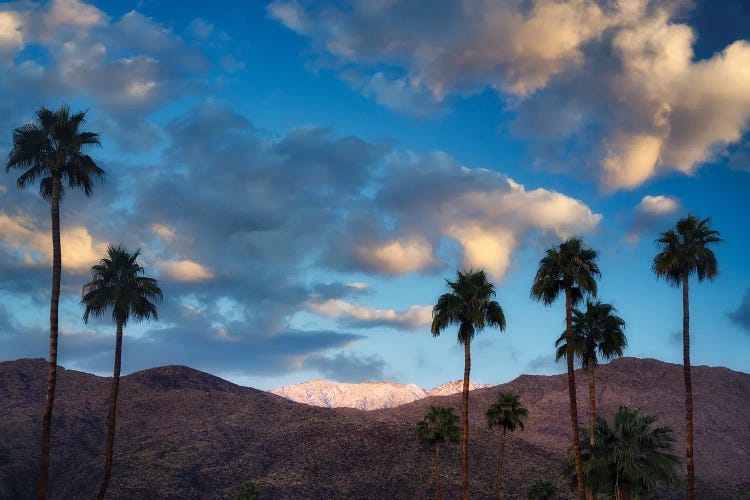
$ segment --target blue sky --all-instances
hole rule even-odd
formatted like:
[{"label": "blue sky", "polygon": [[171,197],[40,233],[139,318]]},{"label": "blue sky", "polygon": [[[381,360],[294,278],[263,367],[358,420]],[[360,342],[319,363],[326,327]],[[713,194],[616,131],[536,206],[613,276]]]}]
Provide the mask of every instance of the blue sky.
[{"label": "blue sky", "polygon": [[[414,1],[302,1],[181,3],[56,1],[0,3],[0,138],[0,154],[7,155],[13,129],[29,121],[39,106],[88,109],[87,129],[101,133],[103,147],[91,152],[108,176],[91,200],[73,192],[63,203],[63,285],[60,355],[63,366],[103,374],[110,372],[115,330],[107,321],[81,322],[80,287],[110,241],[141,249],[146,272],[160,280],[165,294],[158,323],[128,325],[123,356],[125,372],[167,364],[184,364],[263,389],[320,377],[341,381],[392,380],[429,387],[462,377],[463,355],[452,330],[435,339],[429,333],[430,309],[458,268],[483,267],[490,275],[509,323],[506,332],[482,331],[473,344],[472,379],[496,384],[526,373],[556,373],[553,344],[563,327],[563,303],[546,308],[528,299],[531,282],[544,249],[576,234],[601,253],[600,299],[613,303],[627,323],[628,355],[681,362],[681,305],[679,291],[656,280],[650,270],[656,236],[688,212],[708,218],[726,241],[715,249],[720,265],[719,279],[692,287],[692,362],[750,372],[750,272],[744,262],[750,242],[746,209],[750,180],[750,8],[742,1],[589,2],[581,0],[515,2],[435,1],[427,13]],[[46,356],[50,266],[49,209],[34,190],[16,190],[14,174],[6,174],[0,185],[0,360]]]}]

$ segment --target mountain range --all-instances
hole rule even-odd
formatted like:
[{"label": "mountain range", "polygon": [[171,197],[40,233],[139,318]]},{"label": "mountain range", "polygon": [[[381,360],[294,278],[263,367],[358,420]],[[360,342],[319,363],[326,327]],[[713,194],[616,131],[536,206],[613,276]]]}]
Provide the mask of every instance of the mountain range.
[{"label": "mountain range", "polygon": [[[326,408],[297,403],[270,393],[240,386],[184,366],[164,366],[131,374],[122,378],[113,469],[108,498],[230,498],[244,481],[254,481],[264,499],[319,499],[348,498],[433,499],[433,449],[415,440],[415,425],[433,405],[460,407],[460,394],[427,397],[391,408],[368,411],[346,408]],[[504,489],[507,498],[525,498],[530,483],[537,478],[555,482],[563,495],[568,491],[558,474],[569,443],[566,376],[522,376],[506,384],[473,390],[470,407],[470,487],[473,499],[491,498],[499,434],[487,428],[484,412],[503,390],[517,391],[530,413],[524,430],[512,433],[506,449]],[[699,366],[693,368],[695,407],[695,451],[697,499],[742,499],[750,489],[750,375],[723,368]],[[102,470],[110,379],[60,367],[52,437],[50,496],[57,499],[93,498]],[[46,384],[46,362],[39,358],[0,363],[0,498],[34,498],[41,422]],[[598,367],[598,409],[608,419],[622,403],[638,407],[675,429],[675,455],[684,455],[684,404],[681,366],[650,359],[624,358]],[[460,497],[460,454],[458,444],[441,450],[443,497]],[[578,372],[580,421],[586,422],[587,408],[585,373]],[[682,498],[680,485],[659,491],[658,498]]]},{"label": "mountain range", "polygon": [[[431,389],[423,389],[414,384],[405,384],[386,382],[339,383],[321,379],[317,379],[275,389],[269,392],[300,403],[331,408],[339,408],[343,407],[367,410],[390,408],[432,396],[444,396],[462,392],[463,386],[463,380],[451,381]],[[470,381],[469,385],[470,391],[480,388],[491,387],[487,384],[480,384]]]}]

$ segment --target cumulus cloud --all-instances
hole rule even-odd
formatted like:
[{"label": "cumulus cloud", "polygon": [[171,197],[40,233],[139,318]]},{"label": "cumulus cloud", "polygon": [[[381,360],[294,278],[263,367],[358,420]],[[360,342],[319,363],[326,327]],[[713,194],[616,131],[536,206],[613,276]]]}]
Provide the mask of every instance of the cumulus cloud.
[{"label": "cumulus cloud", "polygon": [[157,266],[166,279],[182,282],[187,282],[204,281],[212,279],[215,275],[212,271],[201,264],[190,260],[185,259],[177,261],[161,261],[157,262]]},{"label": "cumulus cloud", "polygon": [[[38,229],[34,221],[24,216],[10,216],[0,211],[0,245],[18,254],[26,265],[48,264],[52,259],[51,232]],[[62,228],[60,237],[63,267],[66,272],[79,273],[85,273],[89,271],[91,266],[99,261],[106,254],[107,242],[96,242],[86,227],[74,226]]]},{"label": "cumulus cloud", "polygon": [[436,261],[433,255],[432,246],[423,238],[408,238],[403,240],[395,240],[372,246],[356,246],[355,251],[358,260],[367,268],[389,274],[401,274],[410,273],[424,269],[434,265]]},{"label": "cumulus cloud", "polygon": [[[450,95],[473,95],[488,88],[496,90],[516,116],[513,132],[532,139],[531,149],[542,166],[549,162],[550,141],[555,143],[553,161],[570,170],[579,170],[581,163],[589,164],[604,190],[632,189],[657,176],[674,170],[690,174],[744,137],[750,117],[750,42],[738,39],[707,59],[696,60],[693,48],[697,37],[693,27],[678,21],[689,6],[688,2],[551,0],[496,2],[431,2],[429,16],[411,2],[400,0],[379,3],[351,1],[321,9],[316,2],[276,0],[267,7],[272,18],[311,40],[314,53],[337,60],[345,78],[354,70],[370,81],[362,91],[384,106],[414,115],[416,110],[427,111]],[[572,145],[576,151],[568,158],[562,158]],[[385,78],[381,67],[387,67],[393,76]]]},{"label": "cumulus cloud", "polygon": [[[185,45],[179,36],[156,21],[135,11],[128,12],[119,18],[113,19],[95,6],[78,0],[53,0],[45,4],[15,3],[0,11],[0,64],[11,68],[5,76],[4,98],[13,101],[34,99],[28,106],[38,105],[39,100],[74,96],[93,102],[106,111],[106,127],[122,132],[109,135],[117,139],[122,134],[124,146],[153,146],[156,138],[153,133],[137,135],[133,130],[150,130],[145,118],[154,110],[168,100],[206,86],[201,80],[210,67],[204,56]],[[36,56],[39,50],[23,51],[28,47],[42,49],[44,58]]]},{"label": "cumulus cloud", "polygon": [[310,311],[323,316],[341,319],[346,326],[359,327],[394,326],[399,328],[416,329],[430,324],[432,319],[432,306],[412,306],[402,312],[391,309],[377,309],[348,302],[338,299],[330,299],[323,301],[311,301],[306,304]]},{"label": "cumulus cloud", "polygon": [[634,214],[629,225],[629,230],[623,241],[633,244],[637,243],[643,234],[649,232],[656,232],[660,226],[666,226],[671,218],[681,209],[681,205],[678,199],[664,195],[645,195],[634,210]]},{"label": "cumulus cloud", "polygon": [[[560,237],[596,229],[602,217],[577,199],[543,188],[527,189],[497,172],[465,167],[445,153],[421,153],[399,150],[391,143],[339,135],[329,128],[308,126],[271,137],[235,111],[205,103],[179,115],[163,127],[166,146],[152,165],[114,164],[109,181],[90,199],[74,196],[66,200],[63,230],[78,228],[76,244],[66,240],[62,248],[89,248],[78,254],[96,261],[104,254],[103,241],[120,241],[124,233],[141,248],[148,275],[158,277],[166,300],[159,308],[160,325],[134,336],[130,349],[141,357],[131,368],[170,363],[188,364],[205,369],[225,369],[224,356],[238,373],[303,369],[306,359],[315,354],[331,359],[331,352],[364,338],[350,333],[318,332],[313,320],[310,332],[291,329],[296,314],[303,310],[335,321],[344,330],[377,326],[407,330],[427,327],[431,319],[430,306],[380,310],[370,304],[370,278],[418,273],[438,273],[448,266],[483,264],[497,275],[507,272],[518,249],[546,236]],[[47,258],[42,248],[50,239],[43,226],[35,222],[48,216],[42,203],[29,203],[31,194],[13,189],[1,196],[34,211],[25,219],[4,213],[0,254],[3,292],[17,300],[38,296],[48,300],[49,271],[22,263],[26,252],[37,263]],[[80,350],[81,367],[93,367],[110,347],[108,343],[90,357]],[[77,302],[81,279],[64,288],[64,300]],[[496,240],[495,259],[482,246],[480,236]],[[11,357],[21,345],[13,342],[0,350]],[[126,200],[126,209],[111,202],[114,198]],[[321,281],[333,273],[339,280]],[[476,235],[459,230],[475,227]],[[88,325],[97,332],[105,325]]]}]

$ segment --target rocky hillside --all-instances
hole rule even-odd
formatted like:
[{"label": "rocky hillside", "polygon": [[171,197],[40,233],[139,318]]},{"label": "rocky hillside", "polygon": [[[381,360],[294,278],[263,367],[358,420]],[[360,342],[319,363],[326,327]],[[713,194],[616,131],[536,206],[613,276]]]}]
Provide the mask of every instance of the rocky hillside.
[{"label": "rocky hillside", "polygon": [[[256,482],[264,499],[309,499],[354,498],[433,499],[433,450],[415,441],[413,428],[433,404],[459,407],[461,395],[428,397],[393,408],[365,412],[346,408],[323,408],[295,403],[267,392],[241,387],[186,367],[162,367],[123,377],[113,472],[108,498],[229,498],[245,479]],[[501,390],[517,390],[531,413],[525,431],[513,433],[507,451],[505,490],[510,498],[523,498],[531,481],[541,478],[559,482],[559,464],[568,445],[567,396],[565,376],[523,376],[505,385],[475,390],[471,397],[470,467],[472,499],[490,498],[496,463],[497,434],[487,429],[483,413]],[[750,375],[722,368],[694,367],[696,444],[697,498],[720,499],[746,498],[750,487]],[[93,498],[102,468],[109,379],[61,368],[52,442],[51,498]],[[33,499],[47,368],[42,359],[0,363],[0,498]],[[627,358],[604,365],[599,369],[600,411],[610,417],[621,402],[642,408],[676,429],[676,454],[684,450],[681,366],[656,361]],[[457,445],[442,449],[444,498],[460,497],[460,453]],[[588,411],[583,382],[579,401],[582,421]],[[662,491],[659,498],[679,498],[681,494]]]},{"label": "rocky hillside", "polygon": [[[462,391],[463,381],[459,380],[446,383],[432,389],[423,389],[413,384],[403,384],[386,382],[338,383],[326,380],[317,379],[302,383],[278,388],[269,392],[300,403],[330,408],[354,408],[362,410],[369,410],[391,408],[431,396],[451,395]],[[470,380],[470,390],[489,387],[485,384],[477,384]]]}]

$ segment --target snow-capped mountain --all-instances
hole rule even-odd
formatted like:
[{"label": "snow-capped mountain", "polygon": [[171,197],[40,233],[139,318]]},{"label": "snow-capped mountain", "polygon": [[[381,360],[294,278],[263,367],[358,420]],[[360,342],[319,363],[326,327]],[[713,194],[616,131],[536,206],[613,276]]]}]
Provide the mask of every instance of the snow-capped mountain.
[{"label": "snow-capped mountain", "polygon": [[[311,405],[333,408],[338,407],[345,407],[370,410],[394,407],[431,396],[440,396],[454,394],[462,391],[463,381],[459,380],[446,383],[432,389],[423,389],[414,384],[405,384],[386,382],[339,383],[321,379],[316,379],[310,381],[271,390],[270,392],[294,401]],[[490,385],[470,382],[470,390],[487,387]]]}]

